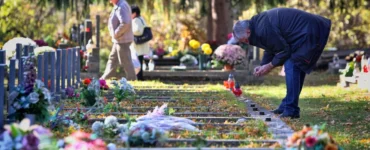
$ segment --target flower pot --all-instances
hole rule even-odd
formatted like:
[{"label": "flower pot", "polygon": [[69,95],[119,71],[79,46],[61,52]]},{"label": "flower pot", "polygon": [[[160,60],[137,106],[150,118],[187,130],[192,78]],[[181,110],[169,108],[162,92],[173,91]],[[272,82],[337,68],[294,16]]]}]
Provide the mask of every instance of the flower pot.
[{"label": "flower pot", "polygon": [[30,121],[30,125],[31,125],[35,124],[35,120],[36,118],[35,114],[27,114],[26,113],[25,118],[28,118]]},{"label": "flower pot", "polygon": [[225,64],[224,67],[224,71],[233,71],[234,70],[234,66],[233,65]]}]

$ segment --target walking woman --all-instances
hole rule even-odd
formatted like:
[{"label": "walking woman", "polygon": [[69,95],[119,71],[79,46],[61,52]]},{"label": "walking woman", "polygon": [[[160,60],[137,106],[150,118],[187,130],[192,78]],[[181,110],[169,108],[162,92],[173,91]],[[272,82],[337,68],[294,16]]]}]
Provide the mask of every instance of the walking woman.
[{"label": "walking woman", "polygon": [[[131,18],[132,16],[132,26],[133,34],[136,36],[140,36],[143,34],[144,30],[144,29],[147,25],[143,18],[141,17],[140,13],[140,9],[138,6],[134,5],[132,6],[131,7],[132,13]],[[150,51],[148,42],[141,44],[137,44],[134,42],[130,45],[130,49],[135,50],[137,54],[141,65],[139,73],[137,75],[137,79],[139,80],[143,80],[143,72],[142,67],[143,65],[144,55],[149,55]]]}]

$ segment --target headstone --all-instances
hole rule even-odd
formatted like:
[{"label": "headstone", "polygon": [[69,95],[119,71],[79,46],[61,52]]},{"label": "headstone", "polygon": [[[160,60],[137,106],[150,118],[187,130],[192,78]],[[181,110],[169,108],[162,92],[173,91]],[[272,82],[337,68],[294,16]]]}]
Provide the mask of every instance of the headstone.
[{"label": "headstone", "polygon": [[50,53],[49,51],[49,55],[51,60],[50,63],[51,61],[50,70],[50,78],[51,84],[50,91],[53,95],[55,92],[55,51],[51,51]]},{"label": "headstone", "polygon": [[42,67],[43,69],[43,55],[41,54],[40,53],[37,57],[37,67],[38,65],[37,70],[37,78],[38,80],[42,80],[43,71]]},{"label": "headstone", "polygon": [[48,87],[49,90],[48,84],[49,78],[49,69],[48,71],[49,67],[48,65],[49,63],[49,52],[44,52],[43,62],[44,60],[43,67],[43,77],[45,86]]},{"label": "headstone", "polygon": [[5,75],[6,65],[4,64],[0,64],[0,111],[1,109],[0,114],[0,127],[3,127],[4,125],[4,119],[5,121],[4,115],[4,111],[2,110],[4,110],[5,94],[4,80]]}]

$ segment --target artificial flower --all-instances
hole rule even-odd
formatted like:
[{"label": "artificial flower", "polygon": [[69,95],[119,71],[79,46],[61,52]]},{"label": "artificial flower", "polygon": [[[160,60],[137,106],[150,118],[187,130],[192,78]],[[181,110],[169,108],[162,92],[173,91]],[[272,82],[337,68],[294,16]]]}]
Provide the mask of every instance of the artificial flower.
[{"label": "artificial flower", "polygon": [[305,140],[305,142],[307,146],[307,147],[311,148],[312,147],[317,143],[317,139],[313,137],[307,137]]},{"label": "artificial flower", "polygon": [[85,85],[89,85],[91,83],[91,79],[87,78],[83,80],[83,84]]},{"label": "artificial flower", "polygon": [[117,118],[114,116],[109,116],[105,119],[104,124],[105,126],[110,127],[116,126],[118,123]]},{"label": "artificial flower", "polygon": [[29,102],[33,104],[37,103],[39,100],[39,96],[40,96],[37,92],[33,92],[29,95],[28,96]]}]

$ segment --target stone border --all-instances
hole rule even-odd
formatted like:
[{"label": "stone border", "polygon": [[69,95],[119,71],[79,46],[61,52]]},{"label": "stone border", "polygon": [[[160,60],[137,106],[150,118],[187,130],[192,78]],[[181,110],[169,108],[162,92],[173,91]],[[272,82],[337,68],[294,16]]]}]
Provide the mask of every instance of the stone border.
[{"label": "stone border", "polygon": [[264,120],[268,127],[268,131],[272,134],[273,138],[274,139],[278,140],[280,144],[284,147],[288,137],[292,135],[295,132],[288,125],[277,116],[266,109],[260,106],[256,103],[249,99],[242,97],[238,100],[244,101],[247,105],[247,111],[250,115],[251,117]]}]

